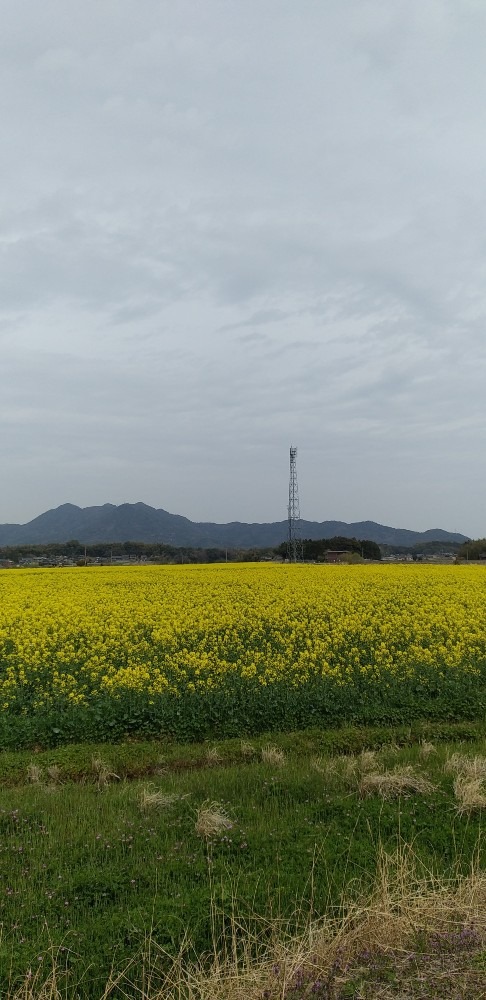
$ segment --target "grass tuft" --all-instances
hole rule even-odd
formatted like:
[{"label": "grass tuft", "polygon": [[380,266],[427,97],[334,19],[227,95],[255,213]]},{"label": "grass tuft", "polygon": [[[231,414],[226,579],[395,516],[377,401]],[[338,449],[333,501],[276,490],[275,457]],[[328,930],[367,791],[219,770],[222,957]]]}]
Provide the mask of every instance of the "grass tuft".
[{"label": "grass tuft", "polygon": [[363,796],[376,794],[385,799],[411,794],[430,794],[437,789],[430,780],[416,771],[411,765],[402,765],[390,771],[380,772],[371,772],[363,774],[359,783],[359,793]]},{"label": "grass tuft", "polygon": [[460,774],[470,778],[478,778],[482,780],[486,780],[486,757],[481,755],[476,755],[471,757],[458,752],[451,755],[447,760],[444,766],[445,771],[455,774]]},{"label": "grass tuft", "polygon": [[469,778],[462,774],[458,774],[454,781],[454,793],[457,800],[457,809],[460,814],[469,813],[486,808],[486,788],[484,780],[480,777],[474,778]]},{"label": "grass tuft", "polygon": [[159,790],[155,790],[152,786],[147,786],[142,789],[139,796],[139,805],[142,812],[166,809],[189,796],[176,793],[165,793]]},{"label": "grass tuft", "polygon": [[231,829],[234,825],[225,808],[219,802],[206,800],[197,810],[197,816],[195,825],[195,829],[198,835],[207,838],[221,834],[223,831]]},{"label": "grass tuft", "polygon": [[61,770],[58,765],[49,765],[46,769],[47,776],[50,782],[55,785],[60,784],[62,780]]},{"label": "grass tuft", "polygon": [[364,750],[358,755],[346,755],[341,758],[336,758],[336,772],[340,777],[346,787],[353,789],[358,787],[363,776],[374,769],[378,768],[378,755],[376,750]]},{"label": "grass tuft", "polygon": [[[485,769],[486,743],[478,738],[469,748],[463,740],[443,747],[434,731],[438,753],[421,762],[420,740],[433,734],[421,729],[412,743],[403,729],[404,746],[393,754],[389,729],[382,744],[373,732],[330,734],[316,730],[300,734],[280,734],[274,743],[285,752],[286,767],[279,770],[261,762],[261,748],[272,742],[270,734],[251,740],[255,751],[244,760],[240,738],[217,745],[225,766],[209,767],[205,757],[210,742],[184,748],[174,745],[117,744],[17,755],[10,779],[8,756],[1,759],[7,781],[0,791],[0,878],[5,890],[0,900],[3,958],[0,967],[0,995],[11,1000],[29,968],[33,971],[15,1000],[59,1000],[94,1000],[139,996],[140,1000],[263,1000],[264,990],[272,1000],[303,1000],[310,997],[421,1000],[486,1000],[485,943],[478,945],[481,923],[475,915],[485,910],[484,881],[477,875],[486,858],[481,811],[459,812],[452,787],[459,770],[480,779]],[[410,780],[411,766],[441,789],[437,794],[396,798],[403,790],[358,796],[360,783],[375,776],[403,771]],[[385,857],[379,843],[390,849],[398,830],[413,843],[413,856]],[[95,783],[104,771],[124,779],[100,793]],[[41,783],[27,783],[26,767],[32,761],[43,771]],[[162,748],[168,764],[166,776],[155,778]],[[459,876],[472,864],[475,870],[459,892]],[[60,767],[62,783],[55,784],[48,768]],[[51,956],[56,956],[56,981],[50,980]],[[444,761],[456,749],[452,763],[444,774]],[[430,910],[418,899],[429,896]]]},{"label": "grass tuft", "polygon": [[30,784],[41,784],[43,777],[43,769],[34,763],[30,763],[27,768],[27,779]]},{"label": "grass tuft", "polygon": [[457,804],[457,810],[459,814],[468,814],[486,808],[486,757],[478,755],[472,757],[459,753],[454,753],[448,759],[444,767],[446,771],[455,775],[453,786]]},{"label": "grass tuft", "polygon": [[106,788],[111,782],[120,780],[120,778],[117,774],[110,770],[110,764],[101,758],[96,757],[92,759],[92,769],[95,774],[98,787],[100,789]]},{"label": "grass tuft", "polygon": [[333,778],[336,773],[336,762],[334,760],[320,756],[315,756],[310,758],[310,768],[320,774],[328,778]]},{"label": "grass tuft", "polygon": [[432,742],[426,740],[422,740],[420,745],[419,754],[421,758],[425,760],[429,758],[433,754],[437,752],[436,748]]},{"label": "grass tuft", "polygon": [[285,754],[283,750],[273,745],[265,745],[261,751],[261,758],[263,763],[278,767],[283,767],[285,763]]},{"label": "grass tuft", "polygon": [[224,760],[217,747],[214,746],[207,749],[205,755],[206,765],[210,767],[215,767],[223,765]]}]

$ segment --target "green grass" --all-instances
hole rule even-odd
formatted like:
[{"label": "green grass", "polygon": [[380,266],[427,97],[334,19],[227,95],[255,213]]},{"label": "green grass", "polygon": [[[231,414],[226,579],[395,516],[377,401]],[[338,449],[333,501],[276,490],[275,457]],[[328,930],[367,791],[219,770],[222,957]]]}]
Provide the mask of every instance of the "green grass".
[{"label": "green grass", "polygon": [[[416,734],[403,730],[350,730],[327,733],[314,730],[271,738],[287,754],[281,766],[262,763],[260,750],[270,739],[252,740],[253,754],[237,740],[216,745],[217,755],[208,758],[208,746],[133,744],[73,747],[34,754],[3,754],[0,764],[3,786],[0,792],[0,993],[5,994],[24,979],[27,970],[48,968],[52,951],[68,973],[67,995],[99,999],[112,968],[121,969],[132,959],[131,979],[143,975],[135,957],[144,951],[149,933],[166,956],[175,955],[188,938],[197,956],[211,950],[215,940],[225,936],[232,913],[242,925],[275,927],[277,922],[298,933],[312,914],[320,916],[338,906],[341,898],[372,886],[379,853],[407,842],[423,866],[445,877],[469,870],[472,861],[485,866],[486,843],[481,838],[481,812],[458,816],[453,795],[453,776],[442,769],[454,746],[438,740],[451,737],[451,729],[436,727],[436,751],[425,758]],[[329,772],[326,762],[329,751],[354,751],[386,744],[379,757],[380,770],[411,763],[434,781],[434,793],[386,800],[377,796],[359,797],[356,780],[344,760]],[[197,809],[207,800],[220,802],[233,821],[232,827],[206,840],[195,832]],[[484,727],[472,725],[455,734],[472,742],[460,745],[465,752],[486,754]],[[142,809],[140,795],[147,788],[175,797],[164,806]],[[32,762],[31,776],[42,780],[27,784],[27,769]],[[102,762],[118,778],[104,778]],[[406,743],[400,750],[390,744]]]},{"label": "green grass", "polygon": [[[131,738],[121,742],[69,744],[48,749],[37,743],[31,749],[0,751],[0,787],[25,783],[28,766],[33,763],[43,769],[54,766],[59,767],[62,779],[72,781],[86,780],[94,782],[93,759],[102,758],[109,760],[112,769],[121,779],[156,776],[161,769],[178,771],[206,768],[211,748],[216,747],[223,764],[245,764],[250,760],[241,749],[245,742],[238,738],[184,743],[164,739],[146,741]],[[294,757],[324,754],[342,754],[357,753],[365,749],[376,749],[388,743],[403,746],[419,744],[423,740],[431,740],[436,743],[453,742],[473,742],[486,737],[486,719],[466,722],[447,722],[419,721],[409,725],[381,726],[344,726],[334,729],[310,728],[294,732],[265,733],[250,740],[257,754],[268,742],[276,745]]]}]

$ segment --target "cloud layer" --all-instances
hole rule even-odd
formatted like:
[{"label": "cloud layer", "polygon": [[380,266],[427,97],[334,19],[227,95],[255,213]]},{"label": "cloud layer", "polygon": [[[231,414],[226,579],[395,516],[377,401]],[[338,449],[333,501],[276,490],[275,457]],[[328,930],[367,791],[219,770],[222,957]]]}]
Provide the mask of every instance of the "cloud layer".
[{"label": "cloud layer", "polygon": [[0,521],[22,521],[67,500],[81,505],[141,500],[197,520],[277,520],[285,516],[289,445],[298,444],[302,515],[310,519],[376,520],[418,530],[438,526],[484,536],[486,394],[484,390],[486,91],[484,60],[486,9],[479,0],[396,0],[302,0],[205,0],[86,0],[82,5],[63,0],[5,0],[1,50],[2,174],[0,193],[1,496]]}]

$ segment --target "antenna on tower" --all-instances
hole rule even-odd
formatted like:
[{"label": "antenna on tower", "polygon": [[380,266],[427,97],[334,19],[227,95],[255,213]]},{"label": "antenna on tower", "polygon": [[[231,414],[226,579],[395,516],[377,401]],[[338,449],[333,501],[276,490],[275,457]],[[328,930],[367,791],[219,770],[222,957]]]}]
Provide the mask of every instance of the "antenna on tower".
[{"label": "antenna on tower", "polygon": [[302,561],[303,557],[303,544],[300,535],[300,511],[296,463],[297,451],[296,447],[290,446],[290,467],[289,490],[288,515],[288,558],[290,562],[295,562]]}]

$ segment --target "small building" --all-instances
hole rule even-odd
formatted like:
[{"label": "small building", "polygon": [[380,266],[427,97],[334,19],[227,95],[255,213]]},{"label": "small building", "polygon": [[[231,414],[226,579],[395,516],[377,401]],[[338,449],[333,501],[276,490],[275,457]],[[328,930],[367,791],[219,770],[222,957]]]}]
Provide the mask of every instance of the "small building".
[{"label": "small building", "polygon": [[324,554],[324,561],[332,563],[337,563],[342,562],[349,558],[351,554],[349,550],[326,550]]}]

